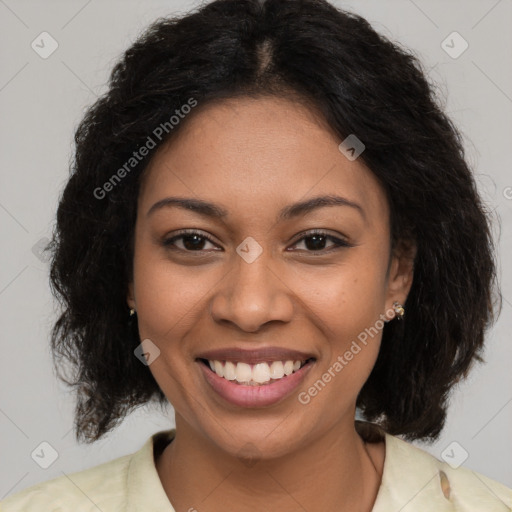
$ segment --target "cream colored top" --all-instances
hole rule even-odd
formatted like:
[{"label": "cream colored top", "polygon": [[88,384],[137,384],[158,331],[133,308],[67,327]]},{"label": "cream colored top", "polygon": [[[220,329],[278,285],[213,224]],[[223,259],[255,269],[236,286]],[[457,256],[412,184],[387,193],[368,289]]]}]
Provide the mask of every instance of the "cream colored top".
[{"label": "cream colored top", "polygon": [[[0,512],[175,512],[163,488],[155,466],[154,454],[159,453],[174,438],[175,429],[158,432],[151,436],[138,451],[97,466],[38,484],[9,496],[0,503]],[[385,439],[385,458],[381,484],[372,512],[512,512],[512,489],[462,466],[455,469],[421,449],[396,437],[385,433],[372,424],[357,422],[360,435],[369,442],[374,442],[376,432]]]}]

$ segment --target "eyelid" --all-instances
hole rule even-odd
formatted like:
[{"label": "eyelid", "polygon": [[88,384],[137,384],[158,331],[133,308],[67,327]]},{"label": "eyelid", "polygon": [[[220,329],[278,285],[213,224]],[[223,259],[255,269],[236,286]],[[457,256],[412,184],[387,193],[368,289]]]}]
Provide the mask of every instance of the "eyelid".
[{"label": "eyelid", "polygon": [[[187,235],[196,235],[207,240],[211,243],[218,246],[217,242],[209,235],[199,230],[192,228],[187,229],[183,229],[176,232],[169,238],[165,237],[162,243],[166,246],[172,247],[172,242]],[[188,253],[196,252],[200,253],[205,251],[183,251]]]},{"label": "eyelid", "polygon": [[[307,253],[313,255],[325,255],[342,248],[354,247],[355,244],[348,242],[347,237],[340,235],[333,235],[329,234],[328,230],[324,230],[319,228],[313,228],[315,229],[306,230],[298,234],[296,239],[291,245],[295,245],[309,237],[316,235],[320,235],[334,242],[334,246],[330,248],[316,251],[304,251]],[[196,235],[204,239],[217,246],[219,246],[211,236],[199,230],[192,228],[177,230],[170,238],[164,239],[163,244],[165,247],[175,249],[175,250],[187,253],[196,253],[199,255],[206,252],[212,252],[203,250],[193,251],[187,251],[173,246],[174,241],[188,235]]]},{"label": "eyelid", "polygon": [[296,240],[294,244],[310,236],[319,235],[325,236],[327,238],[335,239],[339,240],[348,244],[348,238],[343,235],[339,233],[331,234],[329,230],[325,229],[317,228],[312,228],[299,233],[296,236]]},{"label": "eyelid", "polygon": [[347,248],[355,246],[355,244],[350,243],[345,236],[340,234],[336,235],[330,234],[328,230],[324,230],[319,228],[314,228],[300,233],[296,236],[299,237],[294,241],[292,245],[296,245],[297,243],[301,242],[305,239],[315,235],[320,235],[334,242],[335,245],[329,248],[316,251],[304,251],[308,254],[315,255],[325,255],[342,248]]}]

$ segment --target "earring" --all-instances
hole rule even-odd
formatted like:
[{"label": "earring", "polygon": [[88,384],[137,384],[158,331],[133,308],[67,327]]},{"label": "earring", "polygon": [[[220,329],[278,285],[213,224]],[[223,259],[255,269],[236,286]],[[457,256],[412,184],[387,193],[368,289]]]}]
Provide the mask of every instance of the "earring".
[{"label": "earring", "polygon": [[130,317],[134,315],[136,312],[134,308],[131,308],[130,311]]},{"label": "earring", "polygon": [[405,312],[404,308],[399,302],[395,301],[393,304],[393,308],[395,313],[398,320],[402,320],[404,316]]}]

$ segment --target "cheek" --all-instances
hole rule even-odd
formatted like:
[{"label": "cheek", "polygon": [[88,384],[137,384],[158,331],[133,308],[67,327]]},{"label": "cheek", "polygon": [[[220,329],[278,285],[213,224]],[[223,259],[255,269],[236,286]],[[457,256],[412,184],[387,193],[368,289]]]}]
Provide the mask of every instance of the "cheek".
[{"label": "cheek", "polygon": [[140,249],[134,260],[134,276],[139,324],[141,335],[164,343],[168,343],[177,338],[197,320],[197,314],[204,305],[202,300],[207,294],[207,290],[214,286],[215,280],[207,266],[184,266],[173,263],[165,253],[157,248],[141,244]]},{"label": "cheek", "polygon": [[383,312],[384,297],[378,285],[380,276],[366,267],[366,271],[358,275],[345,268],[323,280],[305,278],[302,283],[304,292],[313,290],[307,302],[315,321],[326,342],[322,343],[316,378],[308,388],[301,389],[302,394],[298,397],[301,404],[311,403],[314,408],[321,412],[327,422],[336,421],[341,412],[353,406],[361,389],[371,372],[378,356],[384,322],[380,317]]},{"label": "cheek", "polygon": [[193,388],[191,381],[193,377],[190,371],[187,350],[186,336],[198,321],[199,312],[204,306],[202,299],[206,292],[204,288],[208,287],[208,274],[197,267],[183,267],[175,264],[155,247],[141,245],[134,259],[134,274],[139,332],[141,340],[150,339],[158,348],[160,352],[148,368],[170,403],[184,416],[188,418],[188,411],[193,410],[194,399],[188,390]]},{"label": "cheek", "polygon": [[296,278],[291,288],[298,294],[317,319],[318,324],[324,326],[327,336],[335,336],[345,340],[349,335],[357,335],[361,330],[374,324],[384,310],[386,294],[385,280],[383,274],[385,270],[380,263],[365,257],[360,253],[343,262],[343,264],[317,271],[307,271],[300,272],[300,279]]},{"label": "cheek", "polygon": [[384,312],[385,302],[385,281],[382,274],[383,270],[382,264],[360,254],[336,268],[332,268],[327,271],[312,273],[303,272],[300,282],[295,287],[309,310],[310,317],[327,341],[322,347],[320,364],[322,373],[329,371],[331,375],[325,375],[325,380],[333,383],[332,388],[353,389],[359,391],[372,369],[378,355],[384,322],[381,316]]}]

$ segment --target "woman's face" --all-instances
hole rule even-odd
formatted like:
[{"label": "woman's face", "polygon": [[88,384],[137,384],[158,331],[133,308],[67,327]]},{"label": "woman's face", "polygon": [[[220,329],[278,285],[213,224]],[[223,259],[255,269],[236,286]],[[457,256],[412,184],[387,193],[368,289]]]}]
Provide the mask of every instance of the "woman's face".
[{"label": "woman's face", "polygon": [[[234,456],[250,443],[257,446],[260,457],[276,457],[301,447],[313,437],[320,436],[342,422],[353,424],[356,399],[378,356],[382,326],[395,300],[404,303],[411,283],[412,269],[398,255],[393,257],[387,274],[390,252],[389,212],[385,194],[373,174],[359,160],[349,161],[338,148],[340,142],[310,111],[284,99],[268,97],[257,99],[241,98],[207,106],[185,122],[178,137],[154,155],[140,189],[135,235],[134,274],[127,303],[137,311],[140,334],[146,352],[152,353],[149,369],[175,410],[177,424]],[[347,202],[306,208],[291,206],[323,196],[341,196]],[[185,208],[173,203],[154,205],[170,197],[209,203],[208,209]],[[270,371],[276,379],[257,387],[230,380],[235,372],[237,379],[267,380]],[[301,370],[279,379],[290,366],[286,360],[310,360]],[[227,377],[219,377],[202,359],[217,359]],[[197,235],[178,236],[183,229],[198,231]],[[231,352],[214,355],[207,352],[226,349]]]}]

